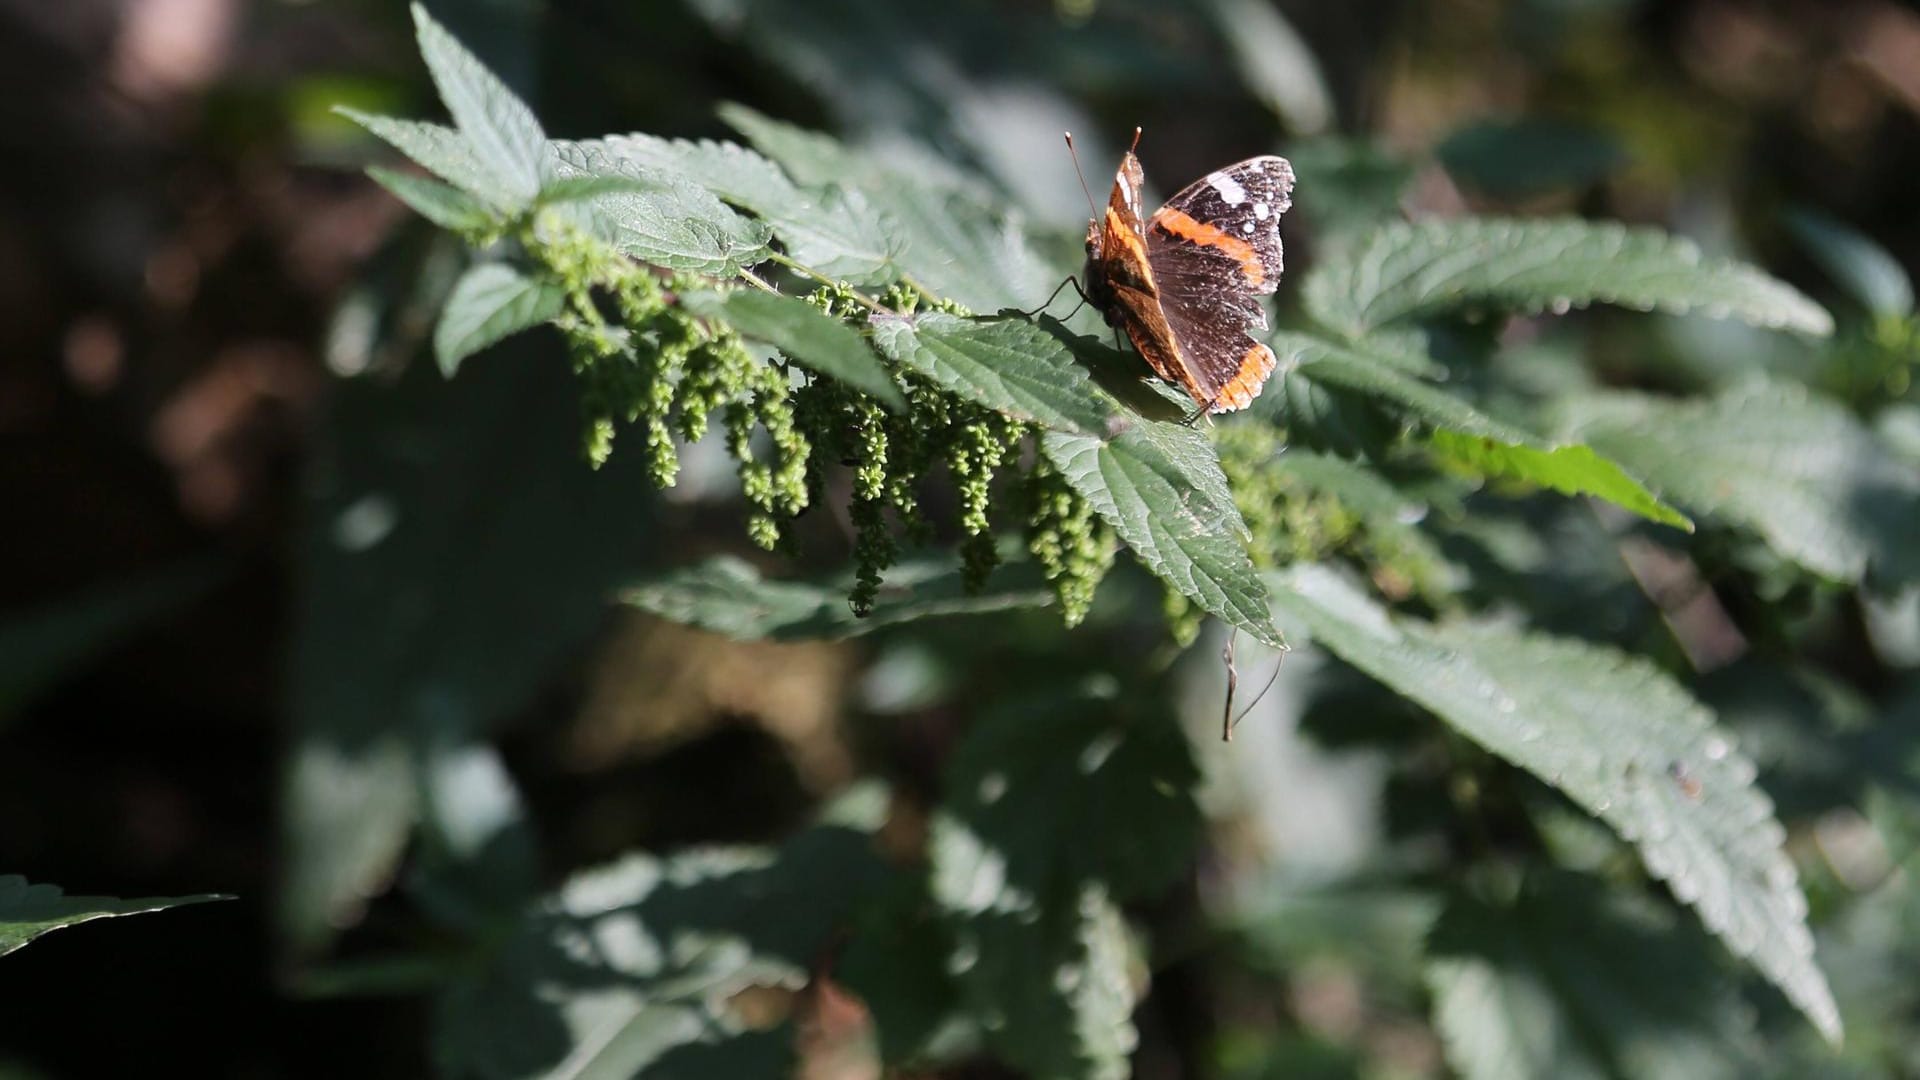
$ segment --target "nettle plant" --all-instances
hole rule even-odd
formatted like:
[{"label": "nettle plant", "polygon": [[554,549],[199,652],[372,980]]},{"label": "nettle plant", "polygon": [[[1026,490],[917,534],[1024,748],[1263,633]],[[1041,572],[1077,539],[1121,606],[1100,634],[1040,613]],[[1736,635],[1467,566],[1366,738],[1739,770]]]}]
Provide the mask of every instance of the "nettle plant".
[{"label": "nettle plant", "polygon": [[[1772,984],[1830,1041],[1841,1031],[1781,822],[1728,729],[1653,660],[1528,627],[1518,611],[1475,611],[1407,491],[1467,513],[1464,490],[1588,496],[1656,528],[1755,538],[1809,576],[1842,583],[1913,578],[1909,529],[1920,486],[1847,410],[1796,385],[1757,379],[1706,400],[1610,392],[1540,358],[1554,379],[1450,380],[1439,348],[1478,349],[1492,371],[1526,359],[1526,343],[1501,340],[1505,319],[1603,303],[1647,311],[1698,312],[1816,339],[1833,333],[1828,312],[1783,282],[1657,231],[1577,220],[1452,219],[1378,224],[1326,238],[1272,341],[1281,369],[1247,414],[1184,425],[1185,403],[1107,343],[1096,320],[1022,316],[1070,271],[1057,238],[1035,236],[962,172],[880,155],[731,106],[721,113],[748,145],[631,135],[552,141],[529,108],[419,11],[421,48],[455,126],[352,114],[432,175],[372,170],[396,196],[482,253],[448,296],[433,343],[448,376],[477,351],[537,324],[558,327],[583,391],[585,458],[640,454],[656,484],[673,484],[679,447],[720,425],[737,466],[751,540],[778,552],[800,516],[847,490],[854,568],[839,585],[767,580],[731,559],[684,569],[630,591],[627,600],[666,618],[746,638],[821,636],[1001,603],[1054,602],[1068,627],[1080,622],[1121,549],[1165,586],[1174,636],[1186,642],[1207,614],[1260,643],[1310,640],[1604,822],[1706,930]],[[817,1007],[844,985],[865,1000],[887,1060],[909,1063],[985,1051],[1037,1076],[1124,1074],[1143,980],[1124,908],[1186,873],[1199,820],[1193,753],[1170,723],[1112,725],[1113,706],[978,720],[918,849],[877,854],[885,793],[858,787],[787,847],[637,856],[578,878],[538,906],[441,1005],[439,1054],[453,1073],[622,1075],[685,1053],[776,1054],[730,1002],[753,985],[809,986]],[[1681,930],[1663,913],[1549,874],[1501,888],[1496,884],[1453,899],[1429,938],[1426,983],[1452,1063],[1471,1076],[1511,1075],[1581,1057],[1625,1068],[1635,1024],[1726,1032],[1717,981],[1663,963]],[[1496,1004],[1557,967],[1561,947],[1606,954],[1590,973],[1597,997],[1569,996],[1553,1015]],[[935,534],[922,503],[928,478],[944,471],[957,494],[959,549],[944,567],[898,554]],[[1048,585],[995,594],[1008,557]]]}]

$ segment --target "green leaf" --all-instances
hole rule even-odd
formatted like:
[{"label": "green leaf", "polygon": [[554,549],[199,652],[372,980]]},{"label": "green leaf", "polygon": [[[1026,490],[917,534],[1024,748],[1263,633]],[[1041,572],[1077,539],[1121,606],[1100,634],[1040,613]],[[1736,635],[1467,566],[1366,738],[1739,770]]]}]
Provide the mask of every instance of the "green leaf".
[{"label": "green leaf", "polygon": [[1526,1080],[1530,1078],[1704,1080],[1753,1076],[1760,1062],[1753,1018],[1734,981],[1721,972],[1705,936],[1676,922],[1666,910],[1610,889],[1602,882],[1569,873],[1532,876],[1512,902],[1494,904],[1456,896],[1430,936],[1427,981],[1434,998],[1435,1022],[1452,1065],[1465,1080]]},{"label": "green leaf", "polygon": [[556,203],[553,211],[573,218],[629,256],[658,266],[731,278],[742,268],[765,259],[771,234],[764,223],[744,218],[705,189],[663,172],[652,171],[610,154],[598,143],[553,143],[555,180],[563,184],[573,180],[607,179],[609,189],[591,197]]},{"label": "green leaf", "polygon": [[106,897],[66,896],[55,885],[30,885],[25,878],[15,875],[0,875],[0,956],[16,951],[45,933],[97,919],[152,912],[180,906],[233,898],[218,894],[127,900]]},{"label": "green leaf", "polygon": [[1804,249],[1847,294],[1876,316],[1899,317],[1914,312],[1913,284],[1900,263],[1885,248],[1867,236],[1826,215],[1803,209],[1788,213],[1785,223]]},{"label": "green leaf", "polygon": [[1333,94],[1310,47],[1291,23],[1274,6],[1256,0],[1210,0],[1202,8],[1232,58],[1244,86],[1297,136],[1314,135],[1327,129],[1334,119]]},{"label": "green leaf", "polygon": [[374,115],[343,107],[338,111],[403,153],[414,162],[462,192],[478,200],[494,211],[506,214],[516,213],[522,208],[509,189],[481,163],[474,150],[461,133],[438,124]]},{"label": "green leaf", "polygon": [[591,144],[608,156],[645,168],[678,176],[754,213],[772,229],[793,259],[817,272],[857,285],[882,285],[898,275],[893,265],[902,244],[898,224],[859,193],[834,186],[802,187],[790,180],[777,164],[747,148],[726,142],[669,140],[641,134],[606,137]]},{"label": "green leaf", "polygon": [[905,400],[889,372],[866,340],[848,325],[800,299],[758,289],[742,288],[723,293],[687,293],[679,298],[683,307],[702,317],[724,321],[744,337],[770,344],[794,361],[873,396],[888,407],[897,411],[905,410]]},{"label": "green leaf", "polygon": [[[1485,476],[1522,480],[1568,494],[1585,494],[1601,498],[1655,521],[1691,530],[1690,520],[1660,500],[1616,464],[1583,445],[1551,445],[1516,427],[1491,418],[1467,403],[1361,351],[1300,333],[1284,332],[1273,337],[1273,347],[1284,368],[1309,381],[1356,394],[1388,400],[1435,430],[1431,446],[1451,462]],[[1271,413],[1287,406],[1278,396],[1264,411]]]},{"label": "green leaf", "polygon": [[1042,452],[1151,572],[1209,612],[1272,646],[1285,647],[1269,616],[1265,588],[1243,544],[1247,529],[1233,501],[1211,445],[1202,433],[1180,425],[1139,420],[1110,438],[1054,432],[1043,435]]},{"label": "green leaf", "polygon": [[1443,430],[1434,433],[1430,445],[1444,458],[1484,476],[1518,479],[1542,485],[1568,495],[1590,494],[1654,521],[1692,532],[1693,524],[1686,516],[1659,500],[1612,461],[1599,455],[1589,446],[1577,444],[1544,449],[1526,445],[1505,443],[1486,436],[1474,436]]},{"label": "green leaf", "polygon": [[969,595],[951,554],[901,561],[888,570],[871,613],[863,618],[853,614],[846,602],[855,576],[849,572],[818,581],[782,581],[762,578],[751,565],[730,557],[718,557],[621,590],[620,601],[665,619],[744,640],[844,639],[925,618],[994,612],[1049,605],[1053,597],[1034,566],[1024,563],[996,568],[989,591]]},{"label": "green leaf", "polygon": [[1628,162],[1618,142],[1594,130],[1536,118],[1511,121],[1478,121],[1451,134],[1435,150],[1436,156],[1449,173],[1466,188],[1503,200],[1518,200],[1557,190],[1586,188],[1599,182]]},{"label": "green leaf", "polygon": [[873,317],[874,341],[894,360],[974,402],[1008,416],[1033,421],[1051,429],[1084,434],[1104,433],[1115,410],[1113,403],[1094,387],[1068,347],[1056,337],[1025,321],[1006,319],[982,320],[931,312],[913,318]]},{"label": "green leaf", "polygon": [[[665,859],[635,853],[601,869],[579,873],[522,919],[514,936],[494,946],[480,971],[454,985],[440,1000],[434,1030],[435,1055],[443,1073],[491,1077],[632,1077],[651,1067],[667,1074],[666,1057],[703,1044],[736,1043],[747,1033],[726,999],[752,985],[799,989],[860,901],[885,886],[888,872],[873,850],[872,834],[886,814],[886,792],[868,785],[841,797],[824,821],[776,851],[759,848],[700,848]],[[792,1066],[784,1061],[752,1075],[782,1075]]]},{"label": "green leaf", "polygon": [[455,286],[444,307],[434,335],[435,355],[442,373],[451,379],[464,359],[505,338],[558,317],[564,309],[567,293],[558,283],[541,277],[531,277],[504,263],[482,263],[471,267]]},{"label": "green leaf", "polygon": [[495,225],[495,220],[485,205],[454,186],[425,177],[374,166],[367,169],[368,175],[417,213],[441,228],[457,232],[477,232]]},{"label": "green leaf", "polygon": [[1350,336],[1395,322],[1477,305],[1522,312],[1556,311],[1597,302],[1671,313],[1698,311],[1764,326],[1824,335],[1832,331],[1831,315],[1797,290],[1744,263],[1705,257],[1694,243],[1656,230],[1570,219],[1532,221],[1491,218],[1460,218],[1389,224],[1354,249],[1318,264],[1302,286],[1303,303],[1314,318]]},{"label": "green leaf", "polygon": [[533,112],[417,3],[411,5],[421,52],[442,98],[475,159],[511,198],[510,208],[517,209],[529,204],[550,172],[545,135]]},{"label": "green leaf", "polygon": [[1131,717],[1122,702],[1046,698],[1004,708],[979,720],[949,768],[944,799],[930,835],[931,893],[952,927],[955,951],[949,966],[991,1046],[1031,1076],[1122,1077],[1136,1036],[1129,1021],[1135,998],[1127,973],[1130,945],[1115,901],[1157,892],[1184,873],[1199,833],[1199,812],[1192,795],[1199,773],[1181,729],[1161,713]]},{"label": "green leaf", "polygon": [[1629,394],[1585,395],[1565,401],[1558,410],[1564,427],[1645,478],[1667,497],[1708,517],[1752,529],[1782,556],[1836,581],[1910,581],[1920,576],[1920,550],[1912,542],[1920,532],[1920,474],[1890,451],[1841,406],[1795,385],[1755,381],[1703,401],[1676,401]]},{"label": "green leaf", "polygon": [[399,380],[344,380],[329,393],[330,411],[309,468],[289,696],[294,730],[284,809],[287,833],[281,917],[284,931],[298,949],[320,946],[391,880],[394,863],[423,807],[420,777],[442,752],[470,744],[525,701],[602,621],[609,592],[646,566],[651,506],[643,461],[618,455],[596,472],[579,459],[580,388],[565,366],[545,361],[518,338],[502,344],[503,362],[472,365],[447,382],[428,364],[410,364]]},{"label": "green leaf", "polygon": [[1561,791],[1637,847],[1649,871],[1668,885],[1734,953],[1753,962],[1831,1041],[1840,1038],[1840,1020],[1825,978],[1812,959],[1813,941],[1805,922],[1807,906],[1791,862],[1780,847],[1786,835],[1765,795],[1754,787],[1755,768],[1706,709],[1651,664],[1595,645],[1468,624],[1435,626],[1392,615],[1334,572],[1319,566],[1299,566],[1272,577],[1276,607],[1305,623],[1316,641],[1359,669],[1431,711],[1470,738]]}]

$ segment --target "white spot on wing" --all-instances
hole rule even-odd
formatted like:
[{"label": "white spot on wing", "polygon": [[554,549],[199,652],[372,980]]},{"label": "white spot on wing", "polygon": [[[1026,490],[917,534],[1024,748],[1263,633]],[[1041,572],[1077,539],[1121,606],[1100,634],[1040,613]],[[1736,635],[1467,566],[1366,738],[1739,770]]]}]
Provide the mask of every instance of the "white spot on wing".
[{"label": "white spot on wing", "polygon": [[1255,224],[1251,221],[1245,221],[1242,225],[1242,232],[1248,235],[1252,235],[1255,231]]},{"label": "white spot on wing", "polygon": [[1242,185],[1224,172],[1214,172],[1206,180],[1228,206],[1237,206],[1246,200],[1247,194]]},{"label": "white spot on wing", "polygon": [[1257,220],[1266,220],[1270,215],[1270,208],[1268,204],[1263,201],[1252,206],[1254,215]]}]

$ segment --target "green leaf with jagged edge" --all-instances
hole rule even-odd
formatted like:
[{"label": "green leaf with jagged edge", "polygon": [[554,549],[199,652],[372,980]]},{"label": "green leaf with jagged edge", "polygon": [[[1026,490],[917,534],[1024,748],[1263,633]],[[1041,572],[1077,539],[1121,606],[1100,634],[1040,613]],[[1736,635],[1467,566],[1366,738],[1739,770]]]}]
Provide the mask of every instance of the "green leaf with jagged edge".
[{"label": "green leaf with jagged edge", "polygon": [[931,892],[954,935],[952,970],[990,1045],[1030,1075],[1121,1077],[1135,1036],[1129,1023],[1135,995],[1127,976],[1128,937],[1115,902],[1152,895],[1184,874],[1200,832],[1200,816],[1193,794],[1200,773],[1185,735],[1167,716],[1108,700],[1054,696],[1005,706],[978,720],[950,765],[930,836]]},{"label": "green leaf with jagged edge", "polygon": [[544,131],[530,108],[417,3],[411,5],[420,51],[443,101],[476,160],[512,199],[512,209],[527,206],[551,172]]},{"label": "green leaf with jagged edge", "polygon": [[1029,322],[1009,319],[970,319],[936,312],[910,317],[875,316],[871,321],[876,344],[897,362],[924,375],[946,389],[1007,416],[1033,421],[1047,428],[1081,434],[1103,434],[1117,409],[1114,403],[1095,388],[1064,342]]},{"label": "green leaf with jagged edge", "polygon": [[223,894],[204,894],[188,896],[133,899],[66,895],[57,886],[29,884],[25,878],[17,875],[0,875],[0,956],[16,951],[45,933],[97,919],[153,912],[181,906],[233,898]]},{"label": "green leaf with jagged edge", "polygon": [[1673,919],[1670,911],[1598,880],[1559,871],[1530,875],[1517,895],[1504,903],[1454,896],[1429,936],[1426,980],[1434,998],[1435,1023],[1451,1064],[1465,1080],[1729,1080],[1756,1075],[1764,1058],[1752,1011],[1742,999],[1737,982],[1721,969],[1704,934]]},{"label": "green leaf with jagged edge", "polygon": [[357,123],[448,184],[483,203],[494,212],[511,215],[522,209],[509,188],[487,169],[462,134],[444,125],[368,114],[348,107],[338,107],[336,111]]},{"label": "green leaf with jagged edge", "polygon": [[1705,400],[1677,401],[1630,394],[1586,395],[1560,403],[1556,410],[1562,428],[1624,463],[1673,500],[1711,518],[1751,529],[1782,556],[1816,573],[1841,581],[1913,581],[1920,577],[1920,549],[1912,540],[1920,534],[1920,476],[1840,405],[1796,385],[1754,381]]},{"label": "green leaf with jagged edge", "polygon": [[1788,285],[1744,263],[1704,256],[1695,243],[1657,230],[1573,219],[1535,220],[1456,218],[1390,224],[1353,248],[1317,265],[1302,284],[1302,301],[1311,317],[1347,335],[1358,336],[1393,322],[1477,305],[1521,312],[1559,310],[1598,302],[1671,313],[1702,312],[1765,326],[1822,335],[1832,332],[1832,319],[1825,309]]},{"label": "green leaf with jagged edge", "polygon": [[526,274],[504,263],[481,263],[470,268],[455,285],[444,306],[434,334],[434,349],[440,370],[450,379],[464,359],[510,336],[558,317],[564,309],[567,294],[560,284],[545,278]]},{"label": "green leaf with jagged edge", "polygon": [[1466,623],[1435,625],[1395,616],[1332,570],[1303,564],[1269,576],[1277,608],[1304,623],[1315,641],[1365,673],[1430,710],[1474,741],[1558,789],[1636,846],[1649,871],[1698,913],[1706,928],[1778,986],[1830,1041],[1839,1041],[1840,1019],[1825,977],[1814,961],[1804,899],[1770,800],[1754,786],[1755,767],[1704,707],[1649,662],[1592,644]]},{"label": "green leaf with jagged edge", "polygon": [[754,288],[741,288],[722,293],[684,293],[678,298],[682,307],[704,318],[725,322],[742,336],[774,346],[792,360],[868,394],[890,409],[901,412],[906,406],[905,398],[868,341],[846,324],[801,299]]},{"label": "green leaf with jagged edge", "polygon": [[763,578],[751,565],[730,557],[717,557],[620,590],[619,601],[670,621],[744,640],[793,640],[850,638],[919,619],[997,612],[1050,605],[1054,599],[1036,565],[1023,561],[996,568],[986,591],[968,594],[955,559],[949,554],[900,561],[887,570],[871,613],[856,617],[846,602],[856,577],[851,571],[820,580],[792,581]]},{"label": "green leaf with jagged edge", "polygon": [[[1522,480],[1571,495],[1582,494],[1598,497],[1654,521],[1690,530],[1693,523],[1653,494],[1615,463],[1582,444],[1550,444],[1523,430],[1490,417],[1469,404],[1364,351],[1297,332],[1281,332],[1271,340],[1282,367],[1297,376],[1335,389],[1387,400],[1436,431],[1429,444],[1444,459],[1481,475]],[[1284,406],[1278,395],[1264,410],[1270,413]]]},{"label": "green leaf with jagged edge", "polygon": [[844,146],[826,136],[787,125],[738,105],[722,107],[721,118],[748,138],[758,150],[780,164],[801,185],[833,185],[862,194],[868,204],[889,216],[899,227],[902,246],[895,260],[901,269],[934,294],[980,313],[1021,308],[1041,302],[1063,276],[1033,249],[1017,222],[971,187],[925,176],[909,175],[879,159]]},{"label": "green leaf with jagged edge", "polygon": [[[873,848],[873,835],[887,815],[887,792],[876,784],[855,787],[831,804],[819,823],[778,848],[697,848],[667,858],[635,853],[604,867],[576,874],[520,921],[512,938],[493,943],[478,972],[453,984],[437,1005],[433,1039],[436,1059],[445,1073],[490,1078],[632,1076],[650,1068],[673,1075],[672,1064],[702,1046],[712,1051],[753,1038],[726,999],[754,985],[799,989],[861,902],[886,886],[890,872]],[[792,1063],[776,1060],[750,1075],[783,1075]]]},{"label": "green leaf with jagged edge", "polygon": [[1211,444],[1202,433],[1182,425],[1136,420],[1111,438],[1054,432],[1042,435],[1041,451],[1150,571],[1205,610],[1272,646],[1285,647],[1268,611],[1266,589],[1245,548],[1246,526],[1232,499]]},{"label": "green leaf with jagged edge", "polygon": [[459,188],[434,179],[374,166],[366,169],[369,176],[421,216],[441,228],[456,232],[477,232],[495,225],[496,221],[485,205]]},{"label": "green leaf with jagged edge", "polygon": [[861,192],[832,185],[803,187],[791,181],[779,165],[752,150],[728,142],[672,140],[638,133],[601,138],[588,144],[610,158],[678,176],[704,188],[720,198],[751,211],[770,227],[793,259],[811,270],[858,286],[882,285],[898,275],[894,263],[902,245],[899,227],[889,214],[870,204]]},{"label": "green leaf with jagged edge", "polygon": [[555,182],[563,187],[570,181],[607,180],[608,188],[590,197],[556,201],[549,211],[576,222],[630,256],[653,265],[723,277],[733,277],[742,268],[765,259],[771,234],[765,223],[744,217],[704,188],[668,173],[649,169],[609,154],[596,143],[553,143]]}]

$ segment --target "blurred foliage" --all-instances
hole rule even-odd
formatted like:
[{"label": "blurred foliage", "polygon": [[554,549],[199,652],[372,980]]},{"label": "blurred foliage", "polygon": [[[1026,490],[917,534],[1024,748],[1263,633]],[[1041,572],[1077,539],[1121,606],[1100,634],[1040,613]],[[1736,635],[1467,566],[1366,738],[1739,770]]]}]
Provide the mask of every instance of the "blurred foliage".
[{"label": "blurred foliage", "polygon": [[[195,901],[66,897],[27,878],[137,895],[219,889],[242,902],[61,936],[0,962],[12,1005],[0,1072],[79,1076],[175,1059],[219,1073],[493,1076],[1906,1076],[1920,1073],[1913,854],[1920,834],[1920,340],[1910,176],[1920,160],[1920,18],[1879,0],[1818,12],[1704,0],[1314,5],[1257,0],[533,3],[440,3],[408,20],[399,5],[123,4],[108,16],[14,14],[37,109],[10,102],[0,282],[19,312],[3,423],[28,557],[6,600],[0,846],[0,948],[57,926]],[[1085,211],[1059,131],[1072,128],[1093,196],[1132,126],[1158,191],[1242,156],[1282,152],[1299,174],[1271,343],[1282,365],[1251,410],[1201,422],[1083,307],[1026,315],[1079,263]],[[105,1007],[124,1015],[143,1057],[69,1035]]]}]

